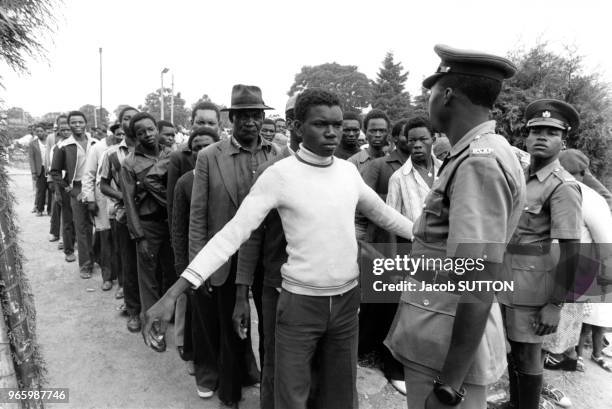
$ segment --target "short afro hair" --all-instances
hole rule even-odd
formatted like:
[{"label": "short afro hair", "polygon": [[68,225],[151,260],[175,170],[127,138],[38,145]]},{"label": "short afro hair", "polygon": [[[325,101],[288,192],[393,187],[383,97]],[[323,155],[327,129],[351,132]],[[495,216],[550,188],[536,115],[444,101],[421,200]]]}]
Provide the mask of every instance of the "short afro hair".
[{"label": "short afro hair", "polygon": [[205,126],[201,126],[191,132],[188,140],[187,145],[190,150],[192,149],[192,143],[194,139],[198,136],[210,136],[215,142],[219,142],[219,137],[218,133],[215,129]]},{"label": "short afro hair", "polygon": [[360,129],[362,126],[362,122],[360,114],[356,113],[358,112],[350,111],[348,111],[343,113],[343,120],[356,120],[359,124]]},{"label": "short afro hair", "polygon": [[295,116],[298,121],[304,122],[311,107],[323,105],[330,107],[337,106],[341,107],[340,101],[337,95],[333,93],[320,88],[310,88],[302,92],[298,97],[295,104]]},{"label": "short afro hair", "polygon": [[363,123],[363,127],[364,131],[367,130],[368,124],[370,120],[375,119],[384,119],[386,122],[388,128],[392,127],[391,126],[391,122],[387,114],[383,111],[379,109],[372,109],[366,116],[364,119]]},{"label": "short afro hair", "polygon": [[275,119],[274,120],[275,125],[278,122],[286,122],[286,120],[284,118],[280,117]]},{"label": "short afro hair", "polygon": [[441,77],[438,81],[440,87],[452,89],[458,91],[469,99],[472,104],[485,107],[485,108],[492,109],[495,102],[501,91],[502,82],[501,81],[488,78],[469,75],[457,74],[449,74]]},{"label": "short afro hair", "polygon": [[401,135],[402,130],[408,121],[407,119],[401,119],[394,123],[394,124],[391,130],[391,136],[393,137],[397,137]]},{"label": "short afro hair", "polygon": [[80,111],[72,111],[68,113],[67,118],[67,122],[70,123],[70,121],[71,117],[81,116],[84,120],[84,121],[87,125],[87,119],[84,113]]},{"label": "short afro hair", "polygon": [[217,121],[220,122],[220,112],[219,108],[213,103],[211,102],[199,102],[193,109],[191,115],[191,123],[193,124],[197,110],[211,110],[215,112],[217,117]]},{"label": "short afro hair", "polygon": [[170,127],[176,129],[175,125],[168,121],[162,120],[161,120],[157,122],[157,127],[159,132],[161,132],[162,128],[166,127]]},{"label": "short afro hair", "polygon": [[66,120],[67,121],[68,116],[65,114],[60,114],[56,119],[55,124],[58,125],[59,125],[60,118],[61,120],[62,118]]},{"label": "short afro hair", "polygon": [[157,122],[153,116],[148,113],[144,112],[139,112],[131,118],[130,122],[128,127],[130,136],[135,137],[136,137],[135,130],[135,124],[140,121],[146,119],[151,119],[155,126],[157,126]]},{"label": "short afro hair", "polygon": [[262,124],[270,124],[275,126],[276,128],[276,121],[272,119],[268,118],[266,118],[264,119]]},{"label": "short afro hair", "polygon": [[426,128],[429,132],[431,136],[434,136],[434,132],[433,127],[430,121],[427,117],[421,116],[413,117],[408,120],[404,129],[404,135],[408,137],[408,132],[412,129],[422,127]]},{"label": "short afro hair", "polygon": [[123,117],[127,111],[133,110],[134,111],[139,112],[137,109],[130,106],[125,106],[120,112],[118,116],[118,120],[120,124],[123,121]]}]

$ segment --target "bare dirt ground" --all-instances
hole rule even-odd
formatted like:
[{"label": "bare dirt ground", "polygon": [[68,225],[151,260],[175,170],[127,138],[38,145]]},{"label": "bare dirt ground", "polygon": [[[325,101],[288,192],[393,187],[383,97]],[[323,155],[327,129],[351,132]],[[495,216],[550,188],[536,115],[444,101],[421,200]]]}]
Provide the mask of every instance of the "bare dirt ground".
[{"label": "bare dirt ground", "polygon": [[[62,252],[57,250],[57,243],[48,243],[49,217],[36,217],[31,213],[33,196],[30,176],[28,170],[12,170],[13,190],[18,200],[17,213],[21,230],[21,245],[26,256],[25,271],[31,282],[37,310],[37,335],[48,370],[48,387],[69,388],[70,404],[46,404],[52,408],[221,408],[218,399],[202,400],[196,396],[194,379],[187,374],[185,365],[177,354],[171,329],[167,338],[168,346],[166,353],[157,353],[145,347],[140,334],[131,334],[126,330],[125,320],[116,309],[122,303],[114,298],[114,291],[104,292],[100,290],[101,280],[98,270],[90,280],[79,279],[77,263],[65,263]],[[575,409],[612,409],[612,376],[586,359],[587,372],[583,373],[546,372],[546,379],[563,389],[572,400]],[[405,408],[405,399],[387,383],[378,370],[360,368],[358,372],[358,385],[361,409],[376,409]],[[259,390],[245,387],[240,408],[258,408]],[[491,393],[500,389],[498,384]]]}]

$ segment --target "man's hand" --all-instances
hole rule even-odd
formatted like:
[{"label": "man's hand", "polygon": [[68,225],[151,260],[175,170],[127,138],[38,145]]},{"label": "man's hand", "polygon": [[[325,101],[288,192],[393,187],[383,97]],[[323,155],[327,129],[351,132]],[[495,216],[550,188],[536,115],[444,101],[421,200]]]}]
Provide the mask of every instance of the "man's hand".
[{"label": "man's hand", "polygon": [[150,259],[154,258],[154,256],[150,251],[149,246],[147,240],[144,238],[137,242],[137,249],[139,253],[146,257]]},{"label": "man's hand", "polygon": [[97,216],[98,214],[99,209],[97,203],[95,202],[88,202],[87,204],[87,208],[90,215],[93,217]]},{"label": "man's hand", "polygon": [[[245,339],[247,336],[247,330],[250,324],[250,307],[248,299],[248,286],[241,285],[237,285],[237,290],[235,306],[232,318],[234,329],[237,334],[241,339]],[[243,287],[247,288],[246,289],[246,296],[245,296]]]},{"label": "man's hand", "polygon": [[555,332],[557,328],[560,318],[561,307],[551,304],[547,304],[540,309],[533,324],[535,334],[541,336],[550,334]]},{"label": "man's hand", "polygon": [[[143,338],[146,345],[156,350],[158,350],[151,345],[158,345],[166,332],[168,323],[173,318],[176,301],[176,298],[168,292],[144,314],[144,320],[142,332]],[[154,323],[156,324],[154,328]]]}]

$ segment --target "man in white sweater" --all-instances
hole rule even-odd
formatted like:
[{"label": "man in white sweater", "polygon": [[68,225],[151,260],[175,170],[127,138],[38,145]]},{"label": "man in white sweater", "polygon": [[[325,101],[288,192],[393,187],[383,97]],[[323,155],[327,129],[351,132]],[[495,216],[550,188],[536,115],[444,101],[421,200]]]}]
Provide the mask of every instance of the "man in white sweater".
[{"label": "man in white sweater", "polygon": [[[276,335],[275,400],[276,409],[305,409],[310,387],[311,362],[316,349],[321,359],[318,371],[320,384],[316,395],[317,407],[357,408],[356,373],[359,295],[358,282],[357,245],[355,237],[354,214],[357,208],[371,220],[387,230],[406,238],[412,238],[412,223],[396,211],[385,205],[375,192],[364,183],[355,167],[345,161],[335,160],[332,156],[341,136],[343,116],[337,96],[321,89],[308,89],[298,97],[295,108],[297,133],[304,139],[297,154],[280,161],[269,168],[260,176],[234,217],[197,255],[174,286],[146,313],[143,334],[146,344],[151,345],[152,338],[163,334],[172,315],[176,298],[191,286],[198,287],[228,259],[261,223],[271,209],[278,209],[287,241],[288,260],[281,269],[283,289],[278,301]],[[157,329],[152,332],[154,322],[158,322]]]}]

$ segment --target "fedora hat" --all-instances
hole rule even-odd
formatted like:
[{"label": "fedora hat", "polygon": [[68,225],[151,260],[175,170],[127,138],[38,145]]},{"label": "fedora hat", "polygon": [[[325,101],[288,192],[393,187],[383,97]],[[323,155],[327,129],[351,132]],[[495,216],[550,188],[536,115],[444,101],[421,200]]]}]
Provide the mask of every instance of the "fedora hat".
[{"label": "fedora hat", "polygon": [[262,98],[262,93],[260,88],[256,86],[238,84],[233,86],[231,100],[231,107],[222,109],[221,111],[237,110],[244,109],[259,109],[268,110],[273,108],[265,105]]}]

